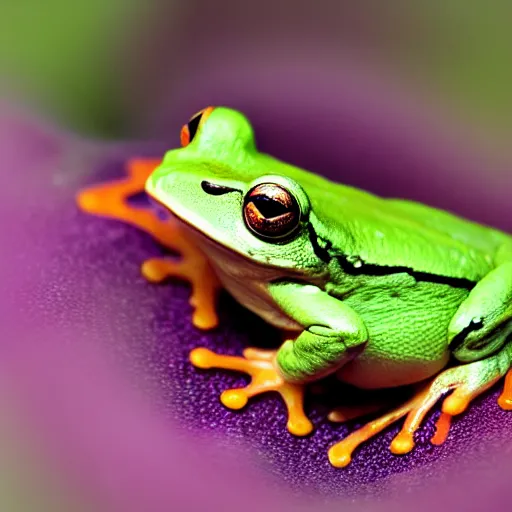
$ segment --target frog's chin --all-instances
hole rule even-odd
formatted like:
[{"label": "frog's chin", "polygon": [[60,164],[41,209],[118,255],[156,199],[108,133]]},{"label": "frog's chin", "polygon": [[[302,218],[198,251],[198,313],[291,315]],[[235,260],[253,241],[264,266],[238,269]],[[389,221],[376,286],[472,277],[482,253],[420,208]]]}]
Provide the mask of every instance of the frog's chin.
[{"label": "frog's chin", "polygon": [[248,259],[250,257],[239,250],[230,247],[226,244],[212,237],[195,225],[189,222],[182,217],[176,214],[171,210],[169,210],[172,216],[178,223],[181,229],[192,242],[204,252],[207,253],[212,249],[218,251],[223,251],[233,253]]}]

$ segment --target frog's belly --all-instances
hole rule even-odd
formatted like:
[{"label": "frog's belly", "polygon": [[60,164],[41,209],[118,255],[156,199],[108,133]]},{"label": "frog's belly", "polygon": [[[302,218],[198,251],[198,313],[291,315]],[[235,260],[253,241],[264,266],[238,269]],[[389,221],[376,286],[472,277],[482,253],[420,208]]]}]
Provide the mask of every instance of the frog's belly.
[{"label": "frog's belly", "polygon": [[438,360],[422,361],[418,360],[404,361],[398,361],[382,358],[370,353],[364,353],[357,359],[349,363],[340,369],[337,373],[337,377],[342,381],[363,389],[375,389],[402,386],[419,382],[435,375],[441,371],[447,364],[449,357],[449,352],[447,351]]},{"label": "frog's belly", "polygon": [[361,388],[376,388],[400,386],[422,381],[438,373],[447,364],[449,357],[447,333],[449,324],[460,304],[469,292],[464,289],[456,289],[446,285],[418,282],[411,285],[399,288],[387,287],[377,293],[372,289],[362,290],[359,296],[349,298],[346,302],[354,308],[364,321],[369,333],[369,341],[363,352],[339,371],[340,379]]}]

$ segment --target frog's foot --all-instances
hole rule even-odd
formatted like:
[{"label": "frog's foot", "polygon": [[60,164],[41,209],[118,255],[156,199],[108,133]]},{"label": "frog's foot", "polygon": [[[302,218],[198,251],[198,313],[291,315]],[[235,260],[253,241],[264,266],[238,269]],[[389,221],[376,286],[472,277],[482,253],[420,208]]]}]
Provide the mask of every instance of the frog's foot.
[{"label": "frog's foot", "polygon": [[[422,417],[430,409],[423,407],[427,396],[428,390],[423,389],[403,405],[394,409],[380,417],[369,422],[361,428],[352,433],[347,437],[330,448],[328,454],[329,460],[334,467],[345,467],[352,461],[352,453],[360,446],[406,415],[408,419],[418,418],[418,411]],[[413,448],[414,444],[411,436],[418,427],[415,420],[414,425],[411,422],[412,431],[404,425],[402,431],[396,436],[391,445],[390,450],[395,454],[408,452]]]},{"label": "frog's foot", "polygon": [[122,221],[132,225],[147,233],[165,248],[182,256],[179,261],[161,258],[148,260],[142,264],[141,273],[151,282],[161,282],[172,276],[187,280],[192,286],[191,305],[194,309],[193,322],[196,327],[203,329],[214,328],[218,323],[215,305],[220,285],[205,257],[183,234],[178,224],[171,219],[161,220],[153,209],[133,206],[128,199],[144,192],[145,182],[161,160],[147,160],[133,160],[127,163],[128,175],[124,178],[91,186],[81,191],[77,197],[78,206],[85,212],[92,214]]},{"label": "frog's foot", "polygon": [[196,327],[206,330],[216,326],[218,322],[216,310],[217,298],[221,288],[219,282],[205,258],[191,257],[189,253],[189,258],[183,258],[179,261],[163,258],[152,258],[145,261],[141,268],[142,275],[151,283],[161,283],[172,277],[185,280],[192,285],[192,292],[189,302],[193,309],[193,322]]},{"label": "frog's foot", "polygon": [[249,348],[245,350],[242,357],[235,356],[219,355],[205,348],[198,348],[191,351],[190,358],[193,365],[201,369],[218,368],[242,372],[251,376],[251,383],[244,388],[230,389],[223,392],[220,398],[223,405],[228,408],[237,410],[243,408],[251,397],[267,392],[276,392],[280,394],[286,406],[288,414],[287,428],[289,432],[297,436],[305,436],[312,432],[313,425],[306,415],[303,408],[304,398],[304,385],[286,383],[275,369],[274,361],[276,352]]},{"label": "frog's foot", "polygon": [[[497,382],[507,371],[511,364],[512,343],[509,343],[501,352],[487,359],[462,366],[451,368],[436,377],[432,383],[420,389],[410,400],[352,433],[346,438],[331,447],[328,454],[331,464],[336,467],[344,467],[350,463],[352,454],[355,449],[403,417],[406,417],[403,427],[393,440],[390,446],[391,453],[398,455],[409,453],[414,447],[414,435],[419,429],[426,416],[440,399],[447,393],[452,392],[443,401],[441,414],[436,424],[436,432],[431,442],[439,446],[446,440],[450,426],[452,417],[465,411],[473,400]],[[512,409],[512,377],[509,372],[505,389],[499,401],[500,407]]]},{"label": "frog's foot", "polygon": [[512,369],[510,369],[506,375],[504,387],[502,393],[498,399],[498,405],[504,410],[512,410]]}]

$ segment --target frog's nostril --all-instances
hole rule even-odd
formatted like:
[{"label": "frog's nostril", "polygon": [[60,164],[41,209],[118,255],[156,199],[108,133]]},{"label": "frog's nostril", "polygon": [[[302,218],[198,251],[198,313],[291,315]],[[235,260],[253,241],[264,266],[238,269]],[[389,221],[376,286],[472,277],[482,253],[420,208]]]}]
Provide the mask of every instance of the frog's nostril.
[{"label": "frog's nostril", "polygon": [[236,189],[230,187],[219,185],[205,180],[201,182],[201,187],[203,191],[210,195],[214,195],[216,196],[225,194],[231,192],[236,191]]}]

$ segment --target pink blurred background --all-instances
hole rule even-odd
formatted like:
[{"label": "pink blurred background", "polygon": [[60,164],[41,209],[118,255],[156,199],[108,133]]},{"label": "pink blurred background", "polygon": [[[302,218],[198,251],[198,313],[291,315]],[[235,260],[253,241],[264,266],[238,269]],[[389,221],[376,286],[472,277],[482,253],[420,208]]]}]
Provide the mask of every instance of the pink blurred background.
[{"label": "pink blurred background", "polygon": [[[41,181],[26,188],[6,187],[11,201],[2,200],[4,216],[12,213],[18,203],[37,204],[37,191],[45,188],[46,166],[62,165],[60,145],[66,148],[67,163],[79,154],[78,163],[65,165],[54,208],[69,207],[73,188],[107,153],[124,151],[146,139],[157,147],[176,147],[179,127],[190,115],[208,104],[223,104],[244,110],[255,124],[260,149],[324,175],[343,173],[345,182],[380,193],[421,200],[512,231],[509,193],[512,183],[509,137],[512,130],[510,17],[512,4],[498,1],[492,8],[471,2],[359,2],[321,1],[302,5],[292,1],[210,2],[203,0],[159,2],[101,1],[74,4],[60,0],[18,2],[6,0],[0,8],[0,76],[7,104],[20,103],[45,122],[32,129],[44,133],[43,143],[24,140],[11,144],[12,124],[3,123],[0,175],[8,186],[13,168]],[[19,231],[5,222],[3,247],[10,247],[11,261],[6,250],[1,273],[4,285],[18,291],[1,314],[4,345],[13,351],[3,359],[0,428],[1,505],[4,510],[249,510],[300,509],[278,482],[252,469],[250,461],[211,446],[189,445],[177,432],[175,444],[169,444],[166,429],[149,410],[146,417],[133,417],[144,398],[129,390],[131,380],[116,363],[113,368],[104,362],[100,347],[82,353],[76,318],[68,319],[66,331],[44,324],[45,314],[21,292],[42,272],[41,267],[28,265],[23,287],[8,272],[18,249],[28,251],[32,238],[15,238]],[[445,507],[454,510],[504,509],[510,466],[506,446],[500,455],[484,453],[482,457],[496,457],[495,469],[465,478],[454,467],[454,480],[432,492],[426,485],[425,496],[409,496],[403,474],[387,482],[393,502],[343,503],[344,509],[373,510]],[[157,457],[178,460],[175,473],[160,475],[150,454],[131,451],[131,457],[148,466],[149,482],[109,480],[117,465],[124,465],[125,449],[141,430],[153,432]],[[80,480],[75,459],[50,458],[70,430],[52,417],[44,397],[51,396],[54,404],[71,402],[71,389],[83,389],[82,416],[69,415],[65,423],[84,435],[65,442],[81,444],[91,481]],[[112,433],[104,447],[109,459],[87,459],[88,443],[97,444],[86,424],[100,420],[107,429],[111,416],[112,426],[123,420],[130,429]],[[62,368],[54,363],[65,340],[74,339],[73,355],[62,352]],[[28,417],[47,418],[47,432],[34,432]],[[94,371],[96,389],[107,393],[93,394],[81,374]],[[38,350],[24,349],[23,339],[48,339]],[[29,232],[37,226],[29,211],[19,218]],[[140,501],[133,501],[122,489],[140,486]],[[24,325],[18,336],[6,338],[7,326]],[[316,497],[313,503],[301,502],[305,510],[321,510]],[[21,382],[18,376],[28,374],[34,378]],[[25,151],[35,156],[19,162]],[[4,120],[13,119],[4,106]]]}]

